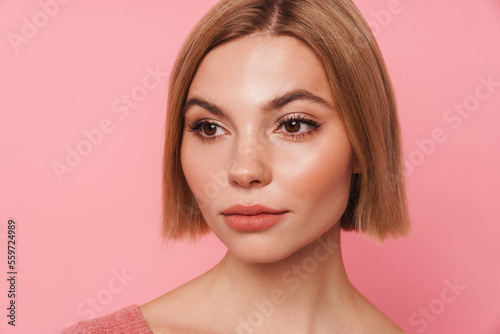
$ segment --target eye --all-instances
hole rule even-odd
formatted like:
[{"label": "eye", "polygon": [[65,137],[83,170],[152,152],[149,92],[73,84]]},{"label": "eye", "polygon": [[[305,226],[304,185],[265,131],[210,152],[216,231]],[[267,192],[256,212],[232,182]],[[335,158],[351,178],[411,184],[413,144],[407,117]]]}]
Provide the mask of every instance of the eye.
[{"label": "eye", "polygon": [[[278,132],[283,134],[286,138],[299,139],[306,136],[311,135],[320,127],[320,124],[303,116],[297,115],[292,115],[281,119],[278,123]],[[207,141],[214,140],[224,135],[224,128],[215,122],[205,119],[198,119],[189,124],[187,131],[194,133],[200,140]]]},{"label": "eye", "polygon": [[198,119],[191,123],[188,127],[187,131],[192,132],[199,138],[204,141],[213,140],[223,135],[223,134],[219,133],[223,128],[215,122],[204,119]]},{"label": "eye", "polygon": [[320,126],[320,124],[312,120],[308,119],[303,116],[297,115],[292,115],[280,120],[278,128],[283,135],[290,138],[297,139],[301,138],[305,136],[310,135],[317,130]]},{"label": "eye", "polygon": [[212,136],[216,134],[217,130],[217,125],[215,124],[208,123],[206,124],[201,125],[201,128],[203,133],[208,136]]}]

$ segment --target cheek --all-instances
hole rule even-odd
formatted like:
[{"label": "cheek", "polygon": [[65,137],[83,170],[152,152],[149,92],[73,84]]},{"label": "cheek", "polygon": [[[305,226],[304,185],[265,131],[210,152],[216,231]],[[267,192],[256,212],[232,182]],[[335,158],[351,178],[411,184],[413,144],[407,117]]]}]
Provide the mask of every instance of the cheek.
[{"label": "cheek", "polygon": [[193,153],[189,148],[189,144],[186,144],[184,140],[181,146],[181,164],[183,173],[190,188],[197,200],[200,195],[203,194],[203,190],[205,182],[205,178],[204,173],[206,170],[201,169],[199,163],[199,159],[200,157]]},{"label": "cheek", "polygon": [[334,207],[341,208],[345,208],[349,193],[352,172],[351,168],[352,154],[351,146],[347,138],[327,138],[311,147],[305,147],[292,156],[288,155],[286,162],[282,164],[280,175],[280,182],[284,190],[294,198],[294,202],[303,207],[297,210],[309,210],[313,213],[318,210],[330,210]]},{"label": "cheek", "polygon": [[206,149],[200,149],[199,145],[194,144],[189,140],[182,142],[181,149],[181,164],[183,172],[189,187],[201,209],[207,208],[213,199],[220,194],[225,185],[221,180],[220,176],[222,168],[215,163],[221,160],[213,153],[208,153]]}]

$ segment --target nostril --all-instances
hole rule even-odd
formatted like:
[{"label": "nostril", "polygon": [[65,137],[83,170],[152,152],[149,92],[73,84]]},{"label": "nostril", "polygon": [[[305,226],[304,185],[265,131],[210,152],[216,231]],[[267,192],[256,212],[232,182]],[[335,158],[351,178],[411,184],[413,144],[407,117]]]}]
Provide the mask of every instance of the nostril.
[{"label": "nostril", "polygon": [[237,172],[229,175],[229,183],[233,185],[244,187],[254,187],[263,184],[262,177],[258,177],[255,173],[241,172],[239,173]]},{"label": "nostril", "polygon": [[269,183],[271,179],[271,167],[268,160],[262,153],[258,154],[258,152],[254,150],[246,150],[248,151],[235,153],[234,158],[226,165],[229,182],[231,185],[245,187],[253,187],[265,185]]}]

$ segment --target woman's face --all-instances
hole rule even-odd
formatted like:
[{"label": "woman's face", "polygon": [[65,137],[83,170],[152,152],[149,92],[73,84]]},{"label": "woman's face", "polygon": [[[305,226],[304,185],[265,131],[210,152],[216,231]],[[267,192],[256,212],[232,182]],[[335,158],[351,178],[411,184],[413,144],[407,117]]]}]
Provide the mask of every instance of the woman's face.
[{"label": "woman's face", "polygon": [[[282,259],[317,239],[338,222],[346,207],[349,193],[351,174],[356,171],[351,146],[343,123],[336,110],[324,68],[311,49],[297,39],[287,36],[273,37],[262,35],[242,37],[221,45],[209,52],[199,66],[188,93],[181,151],[181,161],[184,174],[208,225],[233,255],[246,262],[270,262]],[[236,204],[247,206],[259,204],[284,213],[254,216],[224,215],[223,211]]]}]

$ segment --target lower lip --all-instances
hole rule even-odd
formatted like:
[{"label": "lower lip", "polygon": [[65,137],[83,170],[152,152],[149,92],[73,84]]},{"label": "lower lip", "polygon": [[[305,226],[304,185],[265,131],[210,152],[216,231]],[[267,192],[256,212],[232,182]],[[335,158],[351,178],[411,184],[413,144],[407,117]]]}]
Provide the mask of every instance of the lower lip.
[{"label": "lower lip", "polygon": [[278,214],[270,214],[248,215],[224,215],[224,219],[227,225],[231,228],[237,231],[248,232],[252,232],[264,230],[272,226],[276,225],[279,221],[283,219],[286,213],[286,212]]}]

